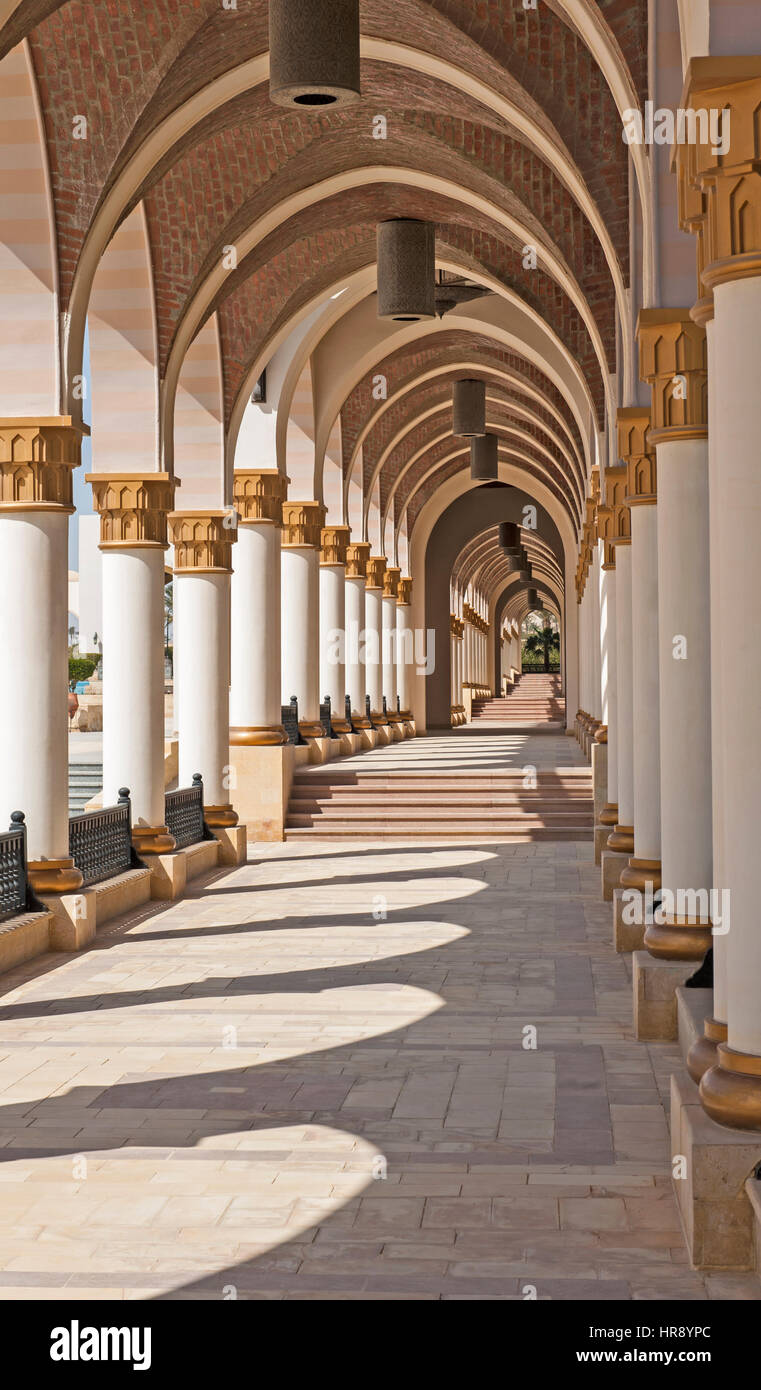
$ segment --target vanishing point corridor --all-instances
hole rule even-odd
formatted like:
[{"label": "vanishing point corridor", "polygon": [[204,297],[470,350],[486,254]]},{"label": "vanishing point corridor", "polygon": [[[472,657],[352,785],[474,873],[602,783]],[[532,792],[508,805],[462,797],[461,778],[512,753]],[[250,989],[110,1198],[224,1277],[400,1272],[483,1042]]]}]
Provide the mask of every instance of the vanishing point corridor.
[{"label": "vanishing point corridor", "polygon": [[[630,958],[612,951],[609,906],[601,901],[589,834],[575,842],[506,839],[324,840],[250,846],[247,865],[196,882],[180,904],[154,904],[105,928],[80,956],[49,954],[6,974],[0,1013],[1,1295],[6,1298],[169,1299],[527,1299],[754,1299],[761,1290],[753,1274],[694,1273],[689,1266],[671,1188],[664,1097],[677,1044],[643,1044],[632,1037]],[[576,742],[560,735],[513,734],[497,729],[418,740],[365,755],[363,767],[473,768],[585,768]]]}]

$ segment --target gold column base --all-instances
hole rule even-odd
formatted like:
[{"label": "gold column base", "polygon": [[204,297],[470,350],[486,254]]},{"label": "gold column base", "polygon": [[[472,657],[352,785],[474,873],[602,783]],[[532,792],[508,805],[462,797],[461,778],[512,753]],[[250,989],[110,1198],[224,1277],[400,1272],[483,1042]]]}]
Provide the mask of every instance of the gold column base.
[{"label": "gold column base", "polygon": [[371,719],[372,727],[387,727],[389,722],[387,716],[381,711],[371,711]]},{"label": "gold column base", "polygon": [[139,856],[170,853],[176,849],[176,841],[165,826],[152,827],[144,826],[132,826],[132,837],[134,848]]},{"label": "gold column base", "polygon": [[353,732],[352,725],[349,720],[342,718],[341,719],[331,718],[332,729],[339,734],[350,734]]},{"label": "gold column base", "polygon": [[634,830],[633,826],[623,825],[616,823],[614,832],[609,838],[607,846],[608,849],[629,854],[632,854],[634,849]]},{"label": "gold column base", "polygon": [[352,711],[352,725],[355,730],[369,730],[373,727],[370,719],[364,714]]},{"label": "gold column base", "polygon": [[595,734],[594,741],[599,744],[608,744],[608,726],[601,723]]},{"label": "gold column base", "polygon": [[228,803],[224,805],[204,807],[204,819],[209,828],[230,828],[238,825],[238,816],[231,804]]},{"label": "gold column base", "polygon": [[730,1048],[727,1043],[719,1042],[717,1046],[717,1063],[705,1071],[700,1082],[699,1092],[703,1107],[708,1115],[722,1126],[745,1130],[761,1130],[761,1056],[742,1053]]},{"label": "gold column base", "polygon": [[661,861],[640,859],[633,856],[621,875],[620,882],[623,887],[638,889],[644,891],[648,883],[651,884],[653,892],[661,888]]},{"label": "gold column base", "polygon": [[29,886],[35,894],[43,894],[62,895],[78,891],[83,885],[83,875],[75,865],[73,858],[66,858],[37,861],[29,861],[27,866]]},{"label": "gold column base", "polygon": [[615,803],[608,803],[601,812],[598,823],[602,825],[616,826],[618,819],[618,805]]},{"label": "gold column base", "polygon": [[314,737],[326,737],[325,731],[320,721],[300,720],[298,725],[301,736],[305,738]]},{"label": "gold column base", "polygon": [[280,746],[288,743],[288,737],[283,725],[273,726],[249,726],[231,727],[229,731],[229,746]]},{"label": "gold column base", "polygon": [[717,1044],[727,1042],[728,1025],[708,1016],[704,1021],[704,1034],[693,1043],[688,1052],[686,1060],[687,1070],[695,1083],[699,1084],[705,1072],[718,1064]]},{"label": "gold column base", "polygon": [[662,923],[653,923],[647,926],[644,938],[644,944],[649,953],[656,958],[698,962],[703,960],[712,943],[711,923],[696,918],[680,917],[673,915],[667,915]]}]

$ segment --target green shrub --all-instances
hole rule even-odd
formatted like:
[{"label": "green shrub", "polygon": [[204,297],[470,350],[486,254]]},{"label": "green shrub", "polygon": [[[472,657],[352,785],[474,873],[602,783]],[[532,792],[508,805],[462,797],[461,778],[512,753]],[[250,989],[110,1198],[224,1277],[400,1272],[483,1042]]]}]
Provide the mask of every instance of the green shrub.
[{"label": "green shrub", "polygon": [[69,681],[74,683],[87,680],[91,677],[96,668],[97,664],[95,661],[85,657],[69,657]]}]

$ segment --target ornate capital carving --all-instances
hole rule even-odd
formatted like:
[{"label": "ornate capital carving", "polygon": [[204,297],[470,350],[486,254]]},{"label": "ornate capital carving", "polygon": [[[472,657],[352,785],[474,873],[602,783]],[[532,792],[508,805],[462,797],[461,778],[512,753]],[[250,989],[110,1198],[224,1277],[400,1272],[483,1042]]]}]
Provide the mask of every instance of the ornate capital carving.
[{"label": "ornate capital carving", "polygon": [[397,567],[391,566],[386,568],[383,585],[383,597],[397,599],[401,570]]},{"label": "ornate capital carving", "polygon": [[629,544],[631,539],[630,513],[626,502],[628,477],[628,467],[621,463],[605,469],[605,486],[606,506],[599,509],[600,517],[604,518],[605,532],[605,561],[609,564],[614,561],[613,547],[619,544]]},{"label": "ornate capital carving", "polygon": [[618,454],[627,464],[627,486],[623,501],[625,506],[653,503],[657,501],[656,467],[655,453],[648,439],[651,418],[649,409],[642,407],[619,408],[617,416]]},{"label": "ornate capital carving", "polygon": [[[710,295],[715,286],[731,279],[761,275],[761,78],[761,57],[754,56],[704,57],[691,59],[686,75],[682,104],[693,122],[698,138],[680,150],[680,179],[704,196],[704,247],[700,258],[702,283]],[[725,140],[717,139],[716,117],[712,131],[708,119],[710,112],[723,114]],[[686,209],[697,206],[685,189],[680,195],[680,206]]]},{"label": "ornate capital carving", "polygon": [[194,510],[172,512],[168,518],[171,539],[175,547],[175,573],[197,573],[230,572],[232,567],[232,547],[237,537],[236,514],[233,509],[227,510],[222,509],[210,511]]},{"label": "ornate capital carving", "polygon": [[652,392],[651,425],[648,438],[651,444],[661,439],[679,439],[707,436],[707,339],[704,325],[695,322],[687,309],[644,309],[640,312],[637,326],[641,379],[650,383]]},{"label": "ornate capital carving", "polygon": [[326,508],[322,503],[315,501],[295,501],[287,500],[282,503],[283,535],[282,544],[284,548],[309,547],[320,549],[322,529],[325,520]]},{"label": "ornate capital carving", "polygon": [[370,556],[367,561],[366,576],[366,589],[383,589],[386,566],[386,560],[384,556]]},{"label": "ornate capital carving", "polygon": [[367,565],[371,548],[370,544],[366,542],[354,542],[347,545],[346,564],[346,577],[366,579]]},{"label": "ornate capital carving", "polygon": [[321,551],[320,564],[325,565],[345,565],[351,527],[342,525],[323,527],[321,534]]},{"label": "ornate capital carving", "polygon": [[173,506],[175,481],[167,472],[135,474],[125,473],[100,473],[88,474],[86,480],[92,484],[94,506],[101,519],[100,549],[119,548],[167,548],[167,517]]},{"label": "ornate capital carving", "polygon": [[398,605],[403,606],[410,605],[412,601],[413,580],[409,577],[400,577],[398,592]]},{"label": "ornate capital carving", "polygon": [[82,435],[89,433],[87,426],[72,424],[71,416],[36,419],[20,418],[0,418],[0,510],[50,510],[69,514],[73,512],[73,471],[80,463]]},{"label": "ornate capital carving", "polygon": [[233,476],[233,493],[234,505],[239,515],[240,522],[268,522],[282,527],[282,506],[287,490],[288,478],[276,469],[271,470],[244,470],[236,471]]}]

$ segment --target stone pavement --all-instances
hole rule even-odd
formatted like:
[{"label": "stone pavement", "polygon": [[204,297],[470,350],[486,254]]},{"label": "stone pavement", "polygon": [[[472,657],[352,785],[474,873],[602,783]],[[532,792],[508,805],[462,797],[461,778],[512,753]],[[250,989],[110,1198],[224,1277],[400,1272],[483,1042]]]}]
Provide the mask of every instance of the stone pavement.
[{"label": "stone pavement", "polygon": [[106,927],[92,949],[76,957],[48,956],[0,978],[0,1293],[3,1297],[356,1299],[527,1298],[657,1299],[759,1298],[761,1286],[752,1275],[705,1276],[689,1270],[671,1191],[663,1097],[675,1049],[633,1041],[629,963],[611,951],[609,908],[599,900],[598,875],[586,844],[466,844],[266,846],[242,869],[209,879],[177,906],[151,905],[138,920]]}]

